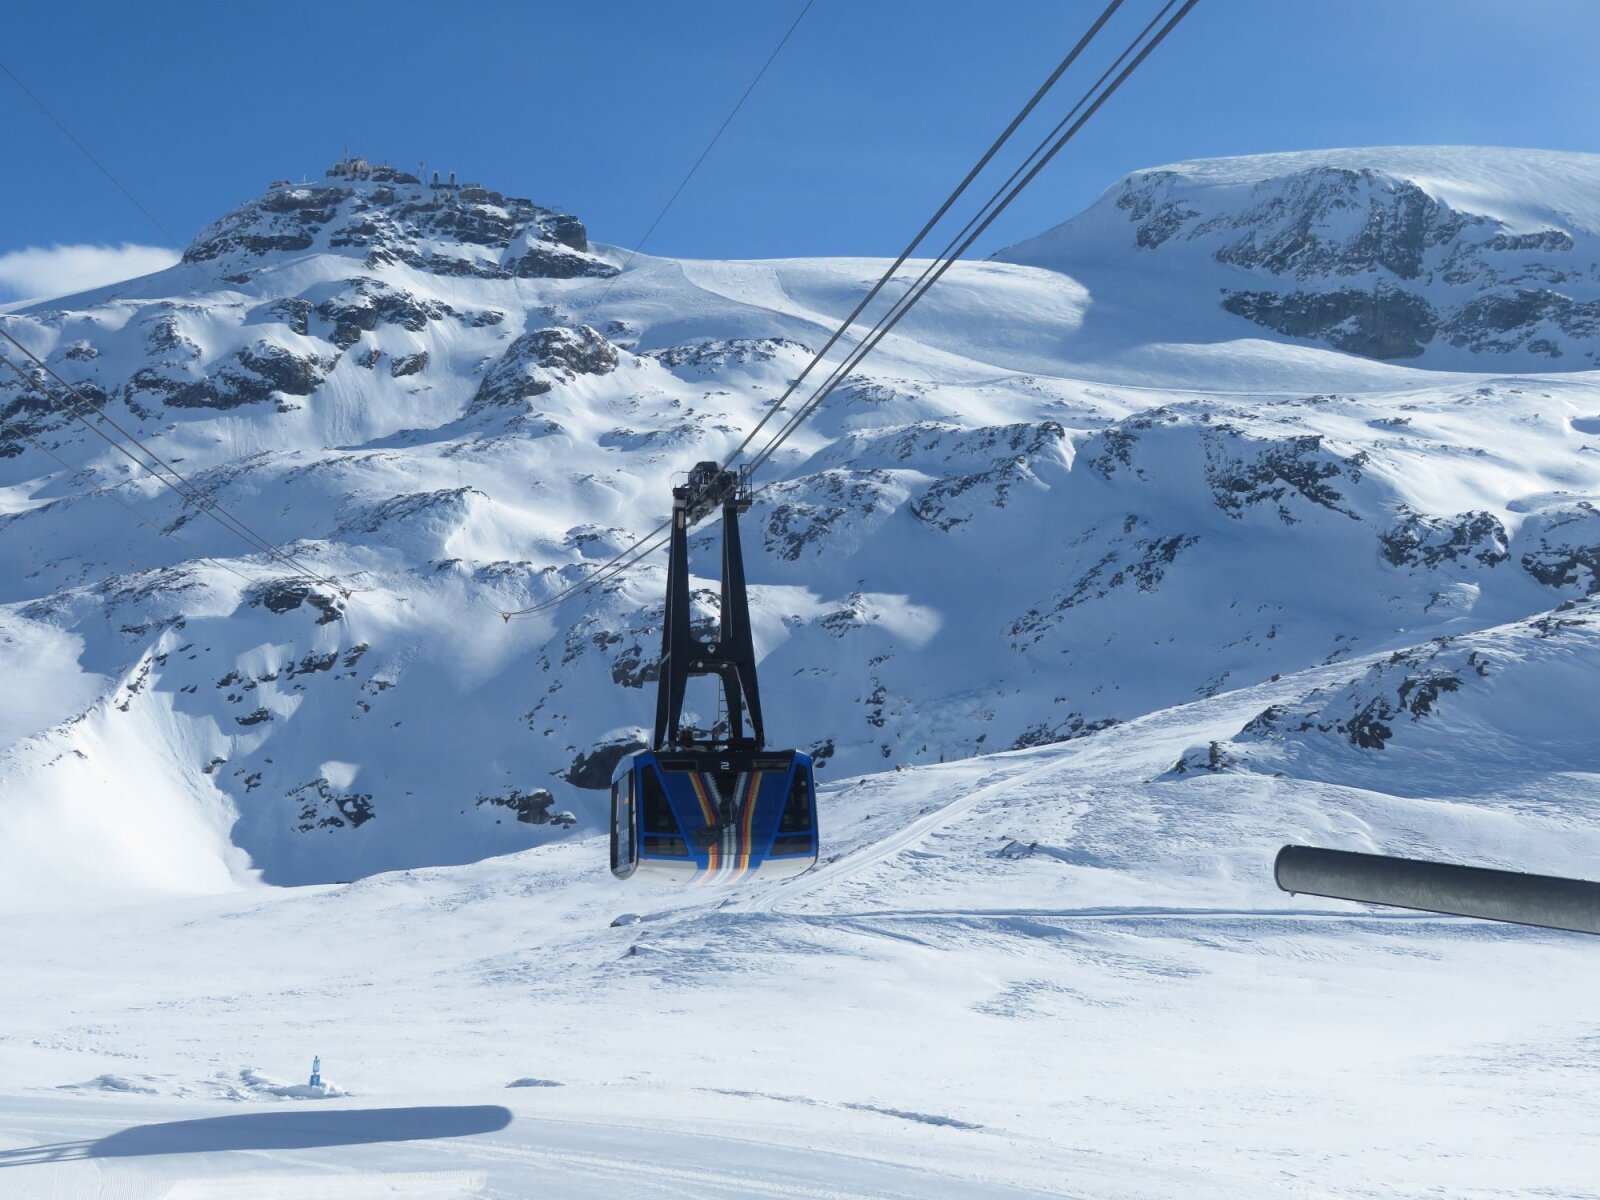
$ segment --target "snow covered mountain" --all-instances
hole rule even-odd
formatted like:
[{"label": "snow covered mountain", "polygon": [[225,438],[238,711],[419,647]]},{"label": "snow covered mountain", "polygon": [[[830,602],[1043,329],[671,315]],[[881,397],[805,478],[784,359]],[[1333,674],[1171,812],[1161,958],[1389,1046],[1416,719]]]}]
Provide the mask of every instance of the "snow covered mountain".
[{"label": "snow covered mountain", "polygon": [[[351,596],[295,578],[159,487],[13,376],[0,381],[1,651],[15,686],[0,710],[0,890],[225,890],[254,865],[271,883],[343,880],[398,867],[461,862],[599,828],[609,767],[647,725],[664,574],[656,562],[532,621],[498,617],[561,589],[660,520],[673,474],[731,449],[884,267],[874,260],[711,262],[635,257],[590,242],[580,220],[482,187],[436,187],[394,170],[341,165],[321,184],[275,186],[205,229],[174,269],[3,318],[4,325],[226,508],[354,590]],[[1066,226],[949,275],[772,464],[746,534],[770,731],[847,775],[1078,738],[1152,712],[1338,661],[1525,622],[1600,591],[1600,388],[1593,373],[1600,315],[1600,156],[1471,149],[1381,149],[1189,163],[1135,174]]]},{"label": "snow covered mountain", "polygon": [[[221,219],[172,270],[0,320],[207,493],[354,593],[300,580],[177,500],[12,377],[0,380],[0,747],[0,1191],[9,1197],[527,1196],[1155,1197],[1594,1196],[1592,938],[1283,896],[1271,882],[1271,853],[1290,840],[1594,877],[1600,707],[1600,381],[1588,319],[1600,156],[1438,149],[1320,152],[1141,171],[1061,229],[950,274],[772,464],[745,529],[769,730],[823,758],[823,863],[798,879],[706,891],[614,882],[604,870],[601,781],[648,721],[663,579],[659,563],[526,622],[497,614],[547,597],[657,523],[674,473],[731,449],[886,264],[875,261],[690,262],[626,255],[531,201],[346,165],[318,185],[276,187]],[[302,1101],[313,1053],[342,1090]]]},{"label": "snow covered mountain", "polygon": [[1594,156],[1520,150],[1443,147],[1335,150],[1183,163],[1134,173],[1074,221],[999,254],[1002,260],[1106,273],[1148,297],[1164,284],[1191,294],[1201,282],[1221,293],[1221,307],[1277,333],[1382,360],[1419,360],[1419,365],[1475,370],[1496,359],[1503,367],[1538,371],[1592,369],[1600,359],[1600,203],[1594,192]]}]

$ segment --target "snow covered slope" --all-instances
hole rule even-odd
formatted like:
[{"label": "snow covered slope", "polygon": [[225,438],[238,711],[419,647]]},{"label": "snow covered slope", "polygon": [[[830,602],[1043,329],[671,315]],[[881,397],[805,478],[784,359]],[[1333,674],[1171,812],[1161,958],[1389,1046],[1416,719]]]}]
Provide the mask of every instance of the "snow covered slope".
[{"label": "snow covered slope", "polygon": [[[36,698],[14,709],[0,775],[0,889],[18,898],[212,891],[262,871],[269,882],[333,881],[387,869],[465,861],[599,828],[609,768],[647,723],[663,583],[659,562],[535,620],[503,622],[495,612],[546,598],[660,520],[673,474],[733,447],[883,266],[871,261],[688,262],[622,255],[591,244],[576,218],[478,187],[433,188],[386,169],[269,190],[205,230],[174,269],[2,320],[225,507],[355,589],[352,597],[296,579],[157,486],[13,378],[2,379],[0,632]],[[1453,371],[1423,370],[1283,337],[1220,306],[1214,272],[1334,292],[1387,271],[1359,232],[1416,210],[1429,273],[1446,257],[1569,275],[1580,306],[1591,157],[1441,149],[1433,152],[1356,152],[1190,166],[1134,176],[1083,217],[1034,244],[1049,266],[967,263],[953,272],[774,461],[746,533],[770,730],[845,774],[1049,743],[1310,666],[1529,617],[1600,587],[1600,392],[1575,332],[1560,357],[1472,343],[1448,350]],[[1564,235],[1501,252],[1482,240],[1549,226]],[[1166,238],[1137,238],[1158,211],[1190,211]],[[1475,275],[1449,293],[1464,305],[1501,279]]]},{"label": "snow covered slope", "polygon": [[[1600,780],[1590,745],[1571,735],[1594,726],[1593,688],[1538,695],[1533,680],[1592,679],[1600,661],[1600,613],[1585,603],[1550,621],[1516,622],[1408,654],[1337,663],[1144,716],[1073,742],[842,781],[822,795],[828,860],[810,876],[713,892],[610,881],[599,836],[461,866],[379,875],[348,885],[277,889],[7,921],[0,954],[22,966],[0,991],[0,1191],[21,1198],[322,1195],[998,1197],[1596,1197],[1600,1144],[1586,1134],[1592,1097],[1594,939],[1287,897],[1271,884],[1271,854],[1290,839],[1582,873],[1600,852],[1591,799]],[[312,1104],[280,1098],[316,1054],[348,1098]]]}]

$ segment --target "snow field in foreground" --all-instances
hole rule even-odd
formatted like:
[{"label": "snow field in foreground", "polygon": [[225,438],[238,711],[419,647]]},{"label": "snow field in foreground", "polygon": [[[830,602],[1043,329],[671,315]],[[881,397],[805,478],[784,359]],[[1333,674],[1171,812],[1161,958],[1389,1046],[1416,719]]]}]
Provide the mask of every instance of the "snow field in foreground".
[{"label": "snow field in foreground", "polygon": [[[823,798],[832,861],[788,886],[710,892],[617,886],[606,873],[598,838],[558,844],[471,865],[380,875],[350,885],[263,890],[13,921],[2,936],[5,961],[24,965],[0,998],[5,1195],[190,1195],[181,1186],[251,1197],[337,1171],[357,1196],[429,1187],[464,1196],[574,1195],[1079,1196],[1592,1195],[1600,1156],[1591,1137],[1594,949],[1588,938],[1287,897],[1271,885],[1270,855],[1283,840],[1394,844],[1373,815],[1424,806],[1469,860],[1493,859],[1502,827],[1478,800],[1434,794],[1423,800],[1247,771],[1169,775],[1184,747],[1233,735],[1259,709],[1366,676],[1354,662],[1154,715],[1072,744],[844,782]],[[350,1098],[312,1104],[264,1098],[255,1075],[295,1076],[316,1052]],[[286,1133],[232,1117],[349,1111],[366,1114]],[[72,1162],[29,1162],[30,1145],[121,1138]],[[427,1131],[498,1106],[510,1111],[505,1126],[445,1138]],[[1600,849],[1592,828],[1569,835],[1575,860]],[[1527,840],[1549,839],[1551,815],[1528,814]],[[218,1118],[194,1134],[138,1128]],[[1532,746],[1522,764],[1530,778],[1550,766]],[[181,1135],[213,1149],[170,1150]],[[613,929],[624,910],[645,919]]]}]

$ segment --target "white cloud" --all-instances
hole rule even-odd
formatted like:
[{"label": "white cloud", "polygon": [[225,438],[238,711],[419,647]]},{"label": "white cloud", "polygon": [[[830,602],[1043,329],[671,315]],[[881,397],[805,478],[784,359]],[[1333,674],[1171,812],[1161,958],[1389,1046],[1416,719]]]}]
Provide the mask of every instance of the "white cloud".
[{"label": "white cloud", "polygon": [[84,244],[31,247],[0,254],[0,299],[44,299],[67,295],[137,277],[167,268],[179,260],[179,252],[170,249],[124,243],[121,247]]}]

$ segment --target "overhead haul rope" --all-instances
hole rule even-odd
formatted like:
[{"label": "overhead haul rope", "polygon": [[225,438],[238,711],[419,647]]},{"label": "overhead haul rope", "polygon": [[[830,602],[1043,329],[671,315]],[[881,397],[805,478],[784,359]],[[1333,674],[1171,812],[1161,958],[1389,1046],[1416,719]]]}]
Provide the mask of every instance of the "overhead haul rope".
[{"label": "overhead haul rope", "polygon": [[[1103,28],[1124,1],[1111,0],[1094,22],[1013,118],[903,250],[764,415],[734,450],[725,458],[723,466],[726,470],[796,391],[912,254]],[[670,527],[670,520],[657,526],[583,579],[533,605],[510,611],[496,609],[504,620],[538,614],[573,596],[615,578],[666,541],[661,537]]]},{"label": "overhead haul rope", "polygon": [[749,471],[759,469],[903,318],[926,293],[975,242],[1199,1],[1187,0],[1108,85],[1107,81],[1180,1],[1168,0],[1139,34],[1019,166],[937,258],[931,261],[911,287],[891,305],[868,333],[767,443],[749,462]]},{"label": "overhead haul rope", "polygon": [[768,411],[724,461],[724,470],[747,448],[766,424],[788,400],[911,256],[929,234],[1087,47],[1121,5],[1124,0],[1110,0],[1106,7],[1070,51],[1029,99],[888,268],[774,403]]},{"label": "overhead haul rope", "polygon": [[[807,0],[660,210],[656,214],[638,242],[629,252],[618,273],[609,279],[599,298],[589,307],[598,308],[606,300],[617,280],[626,272],[709,155],[784,48],[815,2]],[[643,554],[629,558],[633,551],[668,531],[670,522],[664,522],[578,583],[537,605],[510,611],[490,605],[506,622],[513,617],[527,616],[552,606],[570,595],[596,586],[625,571]],[[660,543],[647,547],[642,553],[648,554],[658,547]]]},{"label": "overhead haul rope", "polygon": [[[62,497],[84,499],[99,495],[112,501],[127,511],[137,520],[162,536],[169,537],[198,551],[202,548],[173,529],[164,527],[118,495],[113,485],[91,492],[80,492],[74,497]],[[37,451],[53,460],[71,475],[77,475],[83,468],[73,466],[36,438],[20,430],[12,432]],[[260,584],[263,580],[247,575],[225,562],[198,552],[196,560],[208,563],[234,575],[252,586]],[[18,370],[9,360],[0,355],[0,362],[14,370]]]},{"label": "overhead haul rope", "polygon": [[[870,332],[751,460],[749,470],[762,466],[843,380],[849,375],[1048,164],[1199,2],[1195,0],[1169,0],[963,229],[880,319]],[[731,465],[892,277],[978,173],[1120,5],[1121,0],[1113,0],[1057,70],[902,253],[736,449],[724,460],[724,469]],[[664,543],[665,522],[594,571],[589,577],[528,608],[501,613],[503,619],[540,613],[581,592],[614,579]],[[1169,13],[1173,13],[1152,37],[1153,30]]]},{"label": "overhead haul rope", "polygon": [[128,200],[165,239],[173,247],[181,244],[121,182],[22,81],[4,62],[0,62],[0,68],[32,102],[67,138]]},{"label": "overhead haul rope", "polygon": [[[353,590],[336,579],[316,572],[273,544],[201,490],[108,414],[75,385],[65,379],[30,349],[1,327],[0,337],[11,343],[83,405],[83,409],[62,399],[8,358],[0,357],[1,361],[59,410],[74,418],[124,457],[151,475],[185,501],[203,512],[225,529],[302,577],[335,589],[348,599]],[[150,461],[144,461],[85,415],[86,409],[140,450]]]},{"label": "overhead haul rope", "polygon": [[710,153],[781,52],[816,0],[807,0],[802,8],[701,152],[629,254],[616,275],[612,276],[605,289],[591,307],[598,308],[609,295],[617,279],[626,272]]}]

